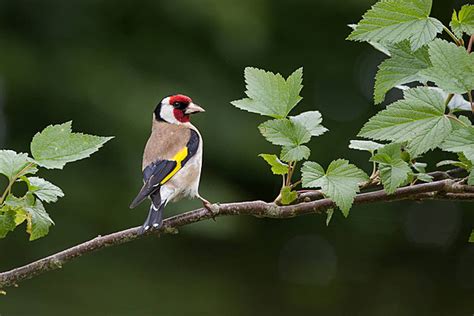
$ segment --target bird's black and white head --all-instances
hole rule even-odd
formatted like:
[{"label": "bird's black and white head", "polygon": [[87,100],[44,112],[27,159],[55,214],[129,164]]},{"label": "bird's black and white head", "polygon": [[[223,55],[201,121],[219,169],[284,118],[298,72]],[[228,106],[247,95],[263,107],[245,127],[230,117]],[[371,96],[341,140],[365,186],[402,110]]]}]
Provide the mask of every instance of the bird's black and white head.
[{"label": "bird's black and white head", "polygon": [[190,122],[190,116],[196,113],[205,112],[205,110],[199,106],[193,103],[192,99],[186,95],[177,94],[164,98],[157,106],[154,113],[156,121],[163,121],[174,124],[184,124]]}]

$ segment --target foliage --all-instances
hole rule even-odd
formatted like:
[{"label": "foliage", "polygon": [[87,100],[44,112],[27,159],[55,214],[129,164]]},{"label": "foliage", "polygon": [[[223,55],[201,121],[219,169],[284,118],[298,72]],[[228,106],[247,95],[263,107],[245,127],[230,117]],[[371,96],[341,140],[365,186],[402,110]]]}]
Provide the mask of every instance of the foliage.
[{"label": "foliage", "polygon": [[474,34],[474,5],[464,5],[458,13],[455,11],[453,12],[452,19],[450,25],[453,31],[458,37],[462,37],[463,33],[465,33],[469,35]]},{"label": "foliage", "polygon": [[[458,160],[446,160],[439,163],[438,167],[452,165],[465,169],[470,175],[464,180],[470,185],[474,185],[474,128],[469,118],[474,108],[461,94],[467,94],[471,101],[474,87],[474,54],[470,54],[462,38],[463,34],[473,35],[473,5],[465,5],[458,13],[454,12],[451,27],[452,31],[430,15],[432,0],[381,0],[365,13],[361,21],[355,25],[348,39],[367,42],[389,56],[380,65],[375,79],[374,100],[377,104],[383,102],[388,91],[396,86],[404,91],[403,98],[392,103],[368,120],[357,135],[370,140],[352,140],[348,148],[370,152],[373,169],[370,177],[363,171],[345,159],[333,160],[326,170],[318,163],[307,160],[311,153],[306,144],[313,138],[328,132],[322,124],[322,115],[317,111],[310,111],[294,116],[288,116],[302,99],[299,95],[302,89],[302,68],[297,70],[285,80],[282,75],[254,68],[245,68],[246,93],[248,98],[232,102],[238,108],[274,118],[259,125],[260,133],[272,144],[281,146],[280,155],[268,154],[259,155],[270,164],[273,173],[283,177],[283,184],[276,201],[283,204],[290,204],[298,198],[293,190],[301,183],[302,187],[319,189],[321,194],[332,199],[337,207],[347,216],[357,193],[367,186],[381,183],[388,194],[393,194],[399,187],[416,183],[432,181],[432,177],[426,173],[427,164],[418,161],[429,151],[437,149],[458,155]],[[304,161],[301,180],[293,182],[292,178],[298,161]],[[453,43],[435,37],[444,30],[452,38]],[[328,224],[332,216],[332,209],[328,214]],[[410,87],[401,85],[410,83]]]},{"label": "foliage", "polygon": [[302,169],[303,179],[303,187],[316,188],[320,187],[323,194],[334,200],[336,204],[342,211],[345,216],[348,216],[351,205],[357,192],[359,192],[359,185],[369,179],[365,172],[350,163],[347,160],[339,159],[330,163],[326,171],[324,171],[323,167],[317,163],[313,162],[305,162]]},{"label": "foliage", "polygon": [[[40,167],[51,169],[62,169],[65,164],[88,157],[113,137],[101,137],[71,132],[72,122],[68,122],[63,124],[47,126],[42,132],[35,135],[31,143],[32,159],[27,153],[17,153],[11,150],[0,150],[0,173],[7,177],[8,184],[0,198],[0,238],[4,238],[7,234],[25,221],[27,226],[26,230],[30,235],[30,240],[38,239],[48,234],[50,226],[54,223],[45,209],[43,203],[53,203],[65,195],[59,187],[40,177],[32,176],[38,172]],[[15,185],[21,182],[25,183],[27,187],[27,192],[18,197],[13,191]]]}]

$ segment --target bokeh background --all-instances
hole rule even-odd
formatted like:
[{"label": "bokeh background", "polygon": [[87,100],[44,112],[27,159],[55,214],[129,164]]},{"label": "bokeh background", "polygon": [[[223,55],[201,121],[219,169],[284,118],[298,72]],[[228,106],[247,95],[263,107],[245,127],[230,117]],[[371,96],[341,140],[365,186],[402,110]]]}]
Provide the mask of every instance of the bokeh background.
[{"label": "bokeh background", "polygon": [[[298,67],[304,66],[304,99],[294,112],[319,109],[330,132],[311,142],[312,159],[326,165],[333,159],[345,157],[369,171],[368,155],[346,148],[364,122],[378,110],[371,99],[375,67],[384,57],[368,45],[344,41],[349,31],[347,24],[358,21],[374,0],[164,0],[158,1],[92,0],[70,1],[0,0],[0,147],[26,152],[33,134],[50,124],[74,120],[74,130],[117,137],[91,159],[68,165],[64,171],[44,171],[40,174],[63,188],[67,196],[47,209],[56,223],[47,237],[29,243],[23,226],[0,241],[0,270],[7,270],[97,236],[141,224],[147,213],[145,204],[132,212],[127,206],[141,185],[141,153],[149,133],[152,109],[162,97],[177,92],[190,95],[208,111],[193,119],[205,138],[204,165],[201,194],[214,202],[260,199],[270,200],[276,195],[280,183],[257,154],[278,152],[259,135],[257,125],[264,118],[235,109],[229,102],[244,96],[243,67],[254,66],[288,75]],[[258,219],[250,217],[223,218],[182,228],[179,235],[145,239],[85,256],[57,270],[20,284],[0,299],[0,315],[468,315],[474,314],[474,245],[466,243],[474,222],[472,205],[437,202],[420,204],[407,202],[354,207],[348,220],[337,214],[327,228],[324,216],[308,216],[287,220]],[[453,8],[459,8],[465,1],[434,0],[433,14],[447,24]],[[185,201],[168,207],[167,215],[200,207],[199,201]],[[438,152],[430,154],[431,166],[443,156]],[[389,102],[400,96],[395,92],[390,93]]]}]

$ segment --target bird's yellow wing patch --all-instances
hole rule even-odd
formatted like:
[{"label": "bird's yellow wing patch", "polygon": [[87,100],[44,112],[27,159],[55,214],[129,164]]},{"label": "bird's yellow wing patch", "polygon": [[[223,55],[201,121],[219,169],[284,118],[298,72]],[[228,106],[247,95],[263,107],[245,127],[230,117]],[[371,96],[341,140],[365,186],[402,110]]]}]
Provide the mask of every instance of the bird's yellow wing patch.
[{"label": "bird's yellow wing patch", "polygon": [[185,147],[175,155],[172,160],[176,161],[176,167],[159,183],[162,185],[168,181],[182,168],[182,164],[183,160],[185,160],[188,155],[188,149],[189,148]]}]

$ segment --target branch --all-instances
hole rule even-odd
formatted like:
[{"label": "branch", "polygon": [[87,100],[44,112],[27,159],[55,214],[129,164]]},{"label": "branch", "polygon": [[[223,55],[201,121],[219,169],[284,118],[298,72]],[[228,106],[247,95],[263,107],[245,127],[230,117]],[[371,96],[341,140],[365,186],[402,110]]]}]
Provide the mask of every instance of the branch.
[{"label": "branch", "polygon": [[[118,245],[151,235],[159,236],[163,234],[176,233],[177,228],[219,216],[249,215],[260,218],[269,218],[284,219],[309,214],[322,213],[331,208],[336,207],[333,201],[322,197],[318,191],[303,193],[306,201],[299,204],[287,206],[279,206],[274,203],[269,203],[262,201],[255,201],[214,205],[212,212],[202,208],[177,215],[165,220],[161,229],[157,231],[152,231],[139,236],[139,227],[132,228],[103,236],[99,236],[91,240],[18,268],[0,274],[0,289],[17,285],[18,282],[29,279],[48,271],[59,269],[66,263],[83,255],[108,247]],[[355,198],[354,204],[362,204],[406,200],[453,200],[474,202],[474,187],[461,184],[461,179],[444,179],[450,176],[446,173],[440,173],[437,181],[399,188],[395,193],[388,195],[385,191],[381,190],[358,194]]]}]

